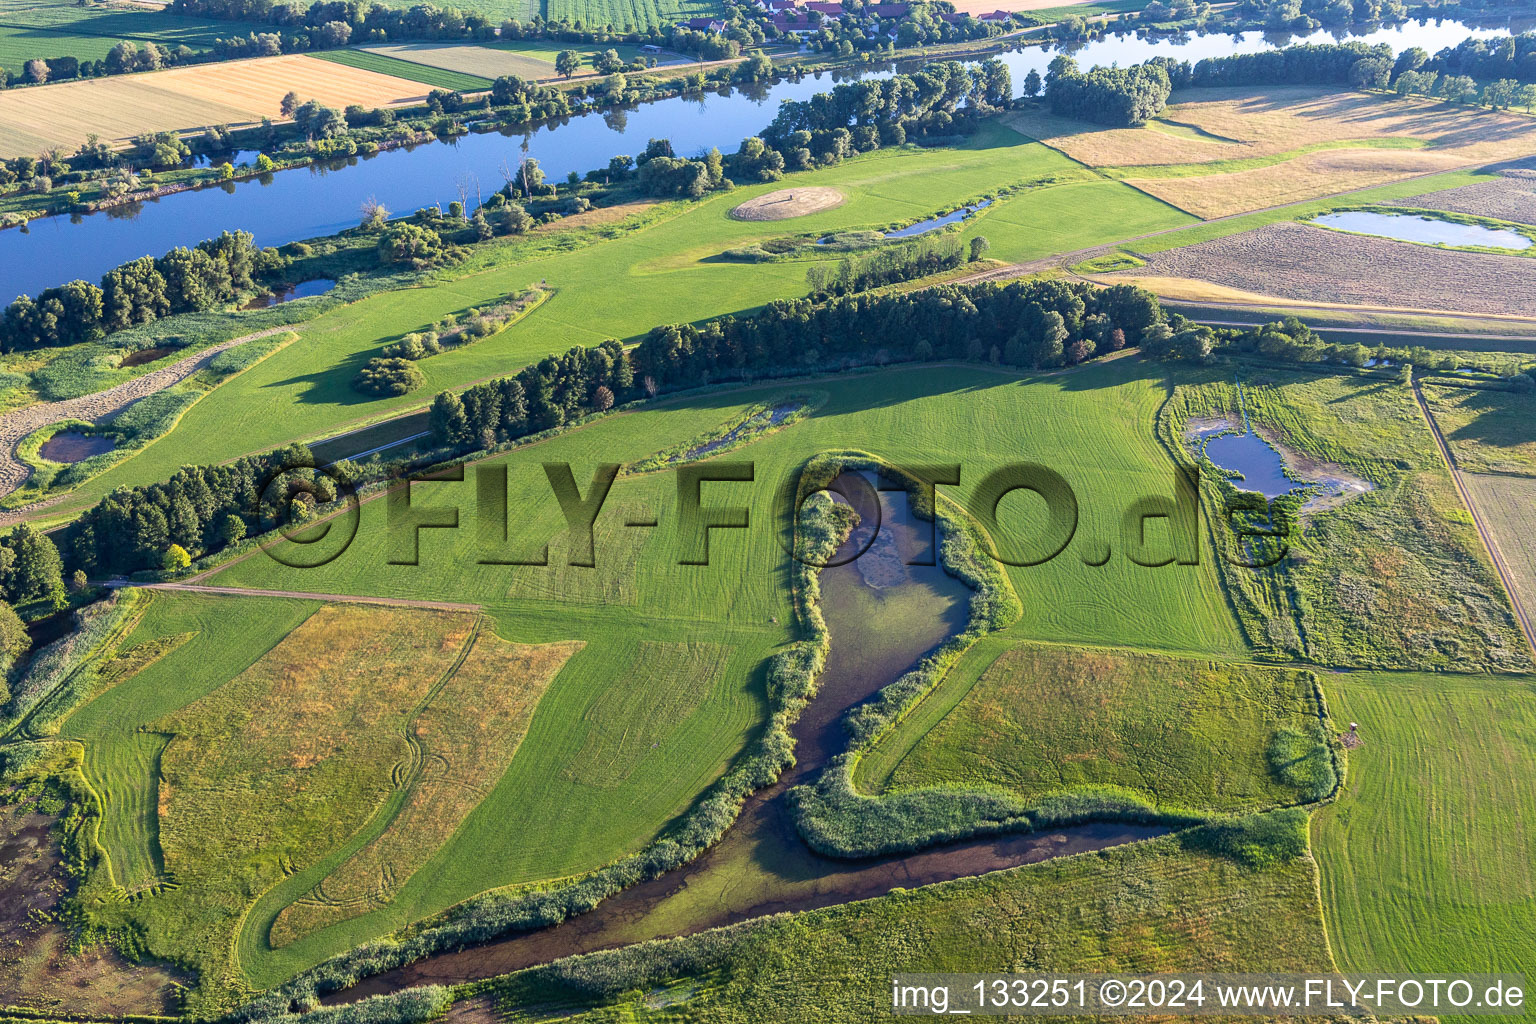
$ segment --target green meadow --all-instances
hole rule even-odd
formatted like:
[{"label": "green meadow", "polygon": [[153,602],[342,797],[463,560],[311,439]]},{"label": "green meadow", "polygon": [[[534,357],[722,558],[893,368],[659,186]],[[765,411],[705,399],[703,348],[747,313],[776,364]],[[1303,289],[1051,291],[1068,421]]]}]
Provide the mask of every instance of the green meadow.
[{"label": "green meadow", "polygon": [[[1025,260],[1193,220],[1121,183],[1092,178],[1090,171],[1000,125],[992,125],[959,148],[882,150],[836,166],[796,176],[795,183],[839,187],[850,199],[837,209],[789,221],[770,223],[733,221],[727,214],[735,205],[780,185],[746,186],[695,204],[666,204],[637,215],[633,224],[583,236],[584,244],[565,250],[561,231],[498,244],[428,285],[375,295],[294,326],[302,339],[209,394],[164,438],[82,487],[69,506],[91,503],[118,486],[161,480],[184,464],[214,462],[340,431],[350,424],[425,405],[437,391],[510,372],[549,353],[610,338],[634,339],[656,324],[691,321],[755,308],[770,300],[805,295],[806,260],[746,265],[718,260],[720,252],[755,240],[791,234],[871,228],[911,222],[996,190],[1001,183],[1056,182],[1022,190],[966,224],[966,235],[987,235],[998,259]],[[532,282],[545,281],[555,292],[537,311],[500,335],[422,362],[428,386],[408,396],[372,399],[351,389],[350,379],[382,346],[428,326],[446,311],[486,305]]]},{"label": "green meadow", "polygon": [[1482,972],[1536,973],[1536,794],[1526,778],[1536,747],[1536,678],[1485,675],[1354,673],[1325,679],[1324,686],[1336,722],[1357,722],[1364,745],[1349,754],[1349,775],[1343,799],[1314,818],[1313,845],[1319,864],[1326,922],[1340,968],[1351,971]]},{"label": "green meadow", "polygon": [[1300,802],[1324,794],[1303,794],[1278,771],[1270,752],[1284,739],[1314,734],[1319,710],[1310,672],[1132,652],[1018,643],[1001,651],[1003,637],[990,637],[973,655],[961,662],[937,692],[860,760],[856,783],[875,791],[949,787],[998,787],[1031,799],[1084,787],[1113,786],[1137,794],[1159,807],[1232,812]]}]

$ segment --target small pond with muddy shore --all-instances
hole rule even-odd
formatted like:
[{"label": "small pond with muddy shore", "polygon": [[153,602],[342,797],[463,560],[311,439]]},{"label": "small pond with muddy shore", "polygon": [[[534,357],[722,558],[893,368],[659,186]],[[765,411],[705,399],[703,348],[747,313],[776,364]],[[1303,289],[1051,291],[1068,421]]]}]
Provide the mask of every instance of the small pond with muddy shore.
[{"label": "small pond with muddy shore", "polygon": [[94,456],[112,451],[116,446],[116,441],[111,436],[88,434],[75,430],[64,430],[55,434],[38,448],[41,459],[53,462],[67,464],[81,462]]},{"label": "small pond with muddy shore", "polygon": [[1230,474],[1229,479],[1238,490],[1259,493],[1270,499],[1301,490],[1312,491],[1302,511],[1313,511],[1373,489],[1371,484],[1339,466],[1312,459],[1255,430],[1246,429],[1243,422],[1223,417],[1190,420],[1185,429],[1185,438],[1196,455],[1203,454],[1218,468]]},{"label": "small pond with muddy shore", "polygon": [[840,549],[836,562],[868,547],[857,559],[821,571],[822,609],[832,643],[816,696],[793,728],[796,763],[776,784],[751,796],[721,841],[686,866],[611,896],[593,910],[555,926],[424,959],[365,980],[323,1000],[334,1005],[424,984],[451,984],[502,974],[569,956],[656,938],[688,934],[778,912],[810,910],[883,895],[897,888],[911,888],[1110,847],[1167,833],[1166,828],[1120,824],[1099,824],[957,842],[909,854],[859,860],[838,860],[814,854],[798,836],[786,797],[788,790],[811,779],[846,743],[841,716],[901,676],[924,654],[966,625],[971,591],[937,566],[907,563],[937,561],[931,525],[911,515],[905,492],[880,492],[879,531],[871,542],[876,509],[865,506],[872,490],[858,485],[845,487],[862,522]]}]

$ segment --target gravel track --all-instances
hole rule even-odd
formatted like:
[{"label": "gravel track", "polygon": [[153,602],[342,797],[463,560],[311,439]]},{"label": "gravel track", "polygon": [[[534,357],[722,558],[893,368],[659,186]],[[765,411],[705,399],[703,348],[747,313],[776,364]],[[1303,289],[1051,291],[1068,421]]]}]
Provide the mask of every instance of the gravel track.
[{"label": "gravel track", "polygon": [[75,419],[99,424],[121,412],[135,402],[179,383],[206,366],[219,353],[247,342],[288,331],[287,325],[239,337],[208,348],[163,368],[135,378],[106,390],[81,397],[27,407],[0,417],[0,497],[12,493],[26,481],[33,471],[18,457],[18,447],[22,440],[43,427],[66,420]]}]

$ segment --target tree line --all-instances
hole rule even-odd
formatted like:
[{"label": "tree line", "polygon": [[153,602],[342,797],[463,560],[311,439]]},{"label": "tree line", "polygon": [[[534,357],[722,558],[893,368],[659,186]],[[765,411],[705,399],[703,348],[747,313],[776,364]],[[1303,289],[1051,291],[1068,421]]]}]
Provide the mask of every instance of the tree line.
[{"label": "tree line", "polygon": [[256,248],[251,233],[226,231],[216,238],[201,242],[193,248],[177,247],[157,259],[141,257],[106,272],[99,286],[80,280],[44,290],[35,298],[21,295],[0,314],[0,352],[91,341],[106,334],[173,314],[217,308],[254,289],[256,274],[280,267],[284,258],[274,250]]},{"label": "tree line", "polygon": [[434,433],[440,443],[488,446],[558,426],[612,402],[726,381],[863,364],[946,359],[995,362],[1029,369],[1074,364],[1136,343],[1163,318],[1153,295],[1126,284],[1101,289],[1081,282],[1015,281],[1003,284],[949,285],[894,295],[860,293],[820,303],[805,299],[775,301],[751,317],[722,317],[703,323],[656,326],[627,354],[617,341],[604,342],[600,354],[575,348],[562,357],[551,357],[510,377],[470,387],[458,402],[447,392],[434,403],[454,413],[434,416]]}]

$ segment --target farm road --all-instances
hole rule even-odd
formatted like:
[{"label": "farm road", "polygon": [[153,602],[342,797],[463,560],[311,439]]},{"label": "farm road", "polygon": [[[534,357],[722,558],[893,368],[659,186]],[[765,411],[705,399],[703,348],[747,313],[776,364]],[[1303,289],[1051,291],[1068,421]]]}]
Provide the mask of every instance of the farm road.
[{"label": "farm road", "polygon": [[1488,527],[1463,479],[1452,452],[1423,396],[1419,382],[1414,380],[1413,390],[1419,409],[1430,429],[1442,458],[1449,471],[1458,494],[1470,514],[1510,601],[1517,622],[1532,652],[1536,656],[1536,634],[1529,611],[1524,606],[1513,583],[1512,575],[1492,532]]},{"label": "farm road", "polygon": [[[65,420],[76,419],[98,424],[119,413],[135,402],[179,383],[206,366],[219,353],[250,341],[288,331],[290,327],[282,326],[239,337],[213,346],[161,369],[132,379],[109,389],[81,397],[27,407],[0,417],[0,497],[13,492],[24,483],[33,471],[18,457],[18,447],[22,440],[39,429]],[[0,518],[2,524],[22,510],[18,510]]]},{"label": "farm road", "polygon": [[481,611],[481,606],[477,604],[458,603],[358,595],[352,595],[200,585],[189,583],[154,583],[150,584],[126,584],[144,589],[161,590],[244,597],[270,597],[338,603],[364,604],[416,608],[445,611]]}]

